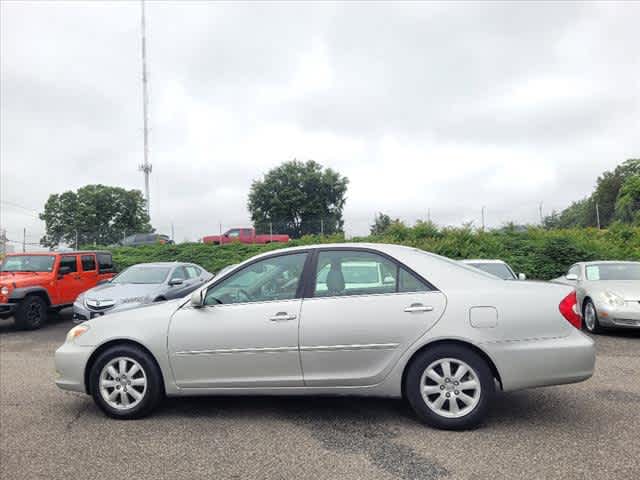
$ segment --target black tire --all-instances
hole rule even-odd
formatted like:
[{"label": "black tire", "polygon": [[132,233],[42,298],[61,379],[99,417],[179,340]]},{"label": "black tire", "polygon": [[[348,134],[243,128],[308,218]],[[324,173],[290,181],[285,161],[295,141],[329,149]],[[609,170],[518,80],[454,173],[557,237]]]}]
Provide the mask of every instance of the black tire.
[{"label": "black tire", "polygon": [[[495,386],[493,374],[485,359],[470,349],[460,345],[450,344],[441,344],[422,352],[409,364],[405,380],[404,390],[406,398],[416,414],[423,422],[435,428],[447,430],[464,430],[476,428],[485,418],[492,398],[495,392]],[[456,418],[448,418],[437,413],[428,406],[421,393],[422,387],[421,383],[423,372],[437,360],[446,358],[463,361],[474,370],[478,378],[480,385],[479,399],[475,407],[463,416]]]},{"label": "black tire", "polygon": [[[583,311],[583,325],[585,330],[592,334],[598,334],[602,332],[602,328],[600,325],[597,312],[595,305],[591,299],[587,299],[584,304]],[[587,312],[588,309],[592,309],[594,317],[594,323],[592,327],[589,326],[586,320]]]},{"label": "black tire", "polygon": [[47,322],[47,311],[48,307],[46,301],[41,297],[37,295],[29,295],[22,300],[18,306],[16,311],[15,318],[16,326],[21,329],[26,330],[33,330],[41,327]]},{"label": "black tire", "polygon": [[[101,353],[91,367],[89,380],[90,392],[94,400],[104,413],[112,418],[125,420],[141,418],[150,414],[158,405],[164,396],[164,391],[161,373],[153,358],[146,352],[140,348],[130,345],[115,345]],[[126,357],[135,360],[143,369],[147,384],[142,398],[138,404],[128,410],[120,410],[109,405],[102,395],[99,387],[100,375],[104,367],[112,360],[120,357]]]}]

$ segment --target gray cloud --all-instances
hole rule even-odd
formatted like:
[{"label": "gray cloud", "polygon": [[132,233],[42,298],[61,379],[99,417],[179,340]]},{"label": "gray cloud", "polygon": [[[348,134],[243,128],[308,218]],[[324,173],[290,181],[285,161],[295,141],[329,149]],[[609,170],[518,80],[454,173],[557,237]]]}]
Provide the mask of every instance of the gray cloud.
[{"label": "gray cloud", "polygon": [[[237,4],[194,2],[148,2],[151,105],[152,221],[164,233],[174,223],[178,240],[217,231],[221,221],[225,227],[247,223],[246,197],[251,181],[284,160],[312,158],[347,175],[351,181],[345,212],[348,233],[365,233],[375,211],[384,211],[409,221],[426,217],[427,208],[438,223],[453,224],[479,219],[480,206],[486,205],[489,224],[536,221],[541,200],[546,212],[589,194],[599,172],[640,153],[639,38],[640,5],[631,3],[482,3]],[[49,194],[96,182],[142,189],[143,179],[137,168],[142,159],[139,45],[139,5],[135,2],[1,3],[0,154],[2,200],[39,210]],[[36,236],[44,230],[33,211],[2,205],[1,222],[16,237],[25,225]]]}]

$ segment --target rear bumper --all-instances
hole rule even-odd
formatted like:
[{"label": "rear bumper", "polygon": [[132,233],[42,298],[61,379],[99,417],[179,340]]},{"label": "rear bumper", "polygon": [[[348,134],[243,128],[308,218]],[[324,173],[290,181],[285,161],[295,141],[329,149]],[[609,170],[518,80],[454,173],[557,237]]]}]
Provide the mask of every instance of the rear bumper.
[{"label": "rear bumper", "polygon": [[509,391],[527,388],[573,383],[584,381],[593,375],[595,364],[595,347],[592,339],[578,330],[574,329],[567,337],[488,343],[482,345],[494,361],[500,374],[504,391]]},{"label": "rear bumper", "polygon": [[72,343],[66,343],[57,349],[55,353],[56,384],[60,389],[86,393],[84,378],[85,367],[94,347],[79,346]]},{"label": "rear bumper", "polygon": [[0,304],[0,318],[6,318],[13,315],[14,314],[16,310],[18,305],[14,303],[2,303],[4,304]]}]

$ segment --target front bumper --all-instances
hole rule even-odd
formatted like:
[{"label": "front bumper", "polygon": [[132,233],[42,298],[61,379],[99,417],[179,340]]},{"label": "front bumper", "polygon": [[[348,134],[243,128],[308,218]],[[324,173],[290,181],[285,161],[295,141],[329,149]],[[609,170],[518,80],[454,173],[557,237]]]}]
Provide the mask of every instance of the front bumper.
[{"label": "front bumper", "polygon": [[93,351],[94,347],[82,346],[71,343],[65,343],[55,351],[56,385],[61,389],[66,390],[87,393],[84,380],[85,368],[88,361]]},{"label": "front bumper", "polygon": [[500,374],[504,391],[509,391],[535,387],[574,383],[586,380],[592,376],[595,368],[595,347],[592,339],[577,329],[573,329],[571,333],[565,337],[487,343],[482,345],[493,360]]},{"label": "front bumper", "polygon": [[0,318],[6,318],[13,315],[15,312],[17,308],[17,304],[13,303],[0,303]]},{"label": "front bumper", "polygon": [[624,306],[610,306],[604,303],[595,306],[598,314],[598,319],[601,326],[612,328],[632,328],[640,329],[640,302],[636,301],[626,301]]}]

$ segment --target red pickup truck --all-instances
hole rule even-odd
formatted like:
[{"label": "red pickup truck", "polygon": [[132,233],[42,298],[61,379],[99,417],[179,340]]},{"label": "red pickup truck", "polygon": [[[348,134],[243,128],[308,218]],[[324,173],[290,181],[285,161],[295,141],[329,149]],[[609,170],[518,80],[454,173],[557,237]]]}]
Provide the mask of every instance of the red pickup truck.
[{"label": "red pickup truck", "polygon": [[253,228],[233,228],[220,235],[203,236],[203,243],[214,244],[218,245],[222,244],[226,244],[234,242],[238,242],[248,244],[265,244],[278,242],[279,243],[285,243],[290,240],[289,236],[284,234],[256,234],[255,229]]},{"label": "red pickup truck", "polygon": [[46,322],[48,313],[71,305],[79,294],[114,276],[114,269],[111,252],[103,251],[74,251],[70,252],[47,252],[12,254],[7,255],[0,265],[0,319],[14,316],[16,325],[23,329],[37,329]]}]

